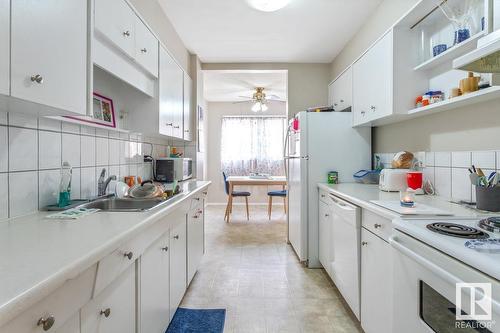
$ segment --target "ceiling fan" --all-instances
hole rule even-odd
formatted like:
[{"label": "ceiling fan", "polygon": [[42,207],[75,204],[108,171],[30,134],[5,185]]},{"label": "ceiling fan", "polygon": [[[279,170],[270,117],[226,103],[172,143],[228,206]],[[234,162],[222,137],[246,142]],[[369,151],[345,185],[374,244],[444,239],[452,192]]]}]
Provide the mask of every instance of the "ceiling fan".
[{"label": "ceiling fan", "polygon": [[266,105],[268,101],[286,102],[278,96],[273,94],[268,96],[264,91],[266,89],[263,87],[256,87],[254,92],[252,96],[238,96],[247,100],[235,102],[235,104],[239,103],[243,103],[252,102],[254,103],[251,109],[254,112],[264,112],[268,110],[268,106]]}]

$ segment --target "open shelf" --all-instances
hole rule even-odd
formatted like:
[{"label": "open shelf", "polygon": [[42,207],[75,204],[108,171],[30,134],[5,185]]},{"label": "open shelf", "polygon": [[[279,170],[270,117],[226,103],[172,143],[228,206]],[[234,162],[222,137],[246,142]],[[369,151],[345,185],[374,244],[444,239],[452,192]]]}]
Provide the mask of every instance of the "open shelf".
[{"label": "open shelf", "polygon": [[415,67],[414,66],[414,71],[427,71],[432,69],[444,63],[449,62],[451,67],[453,60],[475,49],[476,48],[477,40],[483,36],[484,36],[484,32],[482,31],[462,42],[453,46],[442,53],[436,56],[431,58]]},{"label": "open shelf", "polygon": [[[76,124],[89,127],[98,128],[110,131],[125,133],[130,133],[130,131],[128,130],[117,128],[110,127],[98,124],[72,118],[70,118],[62,116],[52,116],[54,117],[50,117],[50,118],[58,120],[64,122]],[[82,116],[83,119],[88,119],[86,120],[92,121],[92,118],[88,117],[84,117]]]},{"label": "open shelf", "polygon": [[494,86],[487,88],[460,96],[426,106],[413,109],[408,111],[408,115],[424,115],[436,113],[460,107],[478,103],[486,101],[500,97],[500,86]]}]

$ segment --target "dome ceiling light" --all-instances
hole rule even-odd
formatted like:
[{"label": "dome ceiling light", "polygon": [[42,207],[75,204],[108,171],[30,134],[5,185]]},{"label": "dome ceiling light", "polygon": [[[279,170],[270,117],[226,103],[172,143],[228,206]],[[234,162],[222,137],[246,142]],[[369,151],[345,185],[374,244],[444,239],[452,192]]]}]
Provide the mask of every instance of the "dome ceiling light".
[{"label": "dome ceiling light", "polygon": [[265,12],[273,12],[283,8],[288,5],[291,0],[247,0],[247,2],[252,8]]}]

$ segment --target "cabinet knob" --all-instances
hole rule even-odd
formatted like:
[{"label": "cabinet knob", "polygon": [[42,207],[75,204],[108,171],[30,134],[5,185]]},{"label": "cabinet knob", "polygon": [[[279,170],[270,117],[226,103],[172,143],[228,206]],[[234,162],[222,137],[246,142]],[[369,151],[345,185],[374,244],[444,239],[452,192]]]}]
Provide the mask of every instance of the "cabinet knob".
[{"label": "cabinet knob", "polygon": [[198,198],[193,198],[197,201],[200,201],[200,198],[196,197]]},{"label": "cabinet knob", "polygon": [[143,53],[147,53],[147,49],[146,48],[142,48],[141,51]]},{"label": "cabinet knob", "polygon": [[361,115],[364,116],[366,112],[365,111],[361,111]]},{"label": "cabinet knob", "polygon": [[376,224],[378,223],[374,224],[374,227],[377,229],[382,227],[382,225],[380,224]]},{"label": "cabinet knob", "polygon": [[321,194],[321,198],[325,198],[325,195],[323,194]]},{"label": "cabinet knob", "polygon": [[206,191],[202,192],[204,195],[207,195],[208,193],[209,192]]},{"label": "cabinet knob", "polygon": [[39,74],[34,74],[36,75],[32,75],[30,79],[31,79],[32,82],[37,82],[35,83],[42,84],[43,82],[43,77]]},{"label": "cabinet knob", "polygon": [[187,129],[185,130],[183,131],[187,133],[190,131]]},{"label": "cabinet knob", "polygon": [[173,126],[173,123],[166,123],[166,126]]},{"label": "cabinet knob", "polygon": [[329,214],[324,214],[325,217],[329,217]]},{"label": "cabinet knob", "polygon": [[361,245],[364,246],[368,245],[368,242],[364,241],[363,242],[362,240]]},{"label": "cabinet knob", "polygon": [[339,104],[335,103],[334,102],[334,106],[337,106]]},{"label": "cabinet knob", "polygon": [[201,214],[203,213],[203,210],[199,209],[201,210],[198,210],[198,213]]},{"label": "cabinet knob", "polygon": [[42,317],[38,320],[37,325],[37,326],[41,326],[44,331],[47,331],[51,329],[55,322],[55,317],[52,315],[47,316],[49,317]]},{"label": "cabinet knob", "polygon": [[130,31],[126,30],[128,31],[124,31],[123,34],[124,36],[129,37],[131,35]]},{"label": "cabinet knob", "polygon": [[371,107],[370,105],[370,109],[373,111],[375,111],[376,107],[372,105]]},{"label": "cabinet knob", "polygon": [[103,316],[107,318],[109,317],[111,312],[110,308],[106,308],[106,309],[100,311],[100,315],[105,315]]},{"label": "cabinet knob", "polygon": [[175,235],[173,238],[177,240],[179,239],[179,235]]},{"label": "cabinet knob", "polygon": [[342,99],[339,101],[342,103],[344,103],[344,100]]},{"label": "cabinet knob", "polygon": [[197,215],[193,215],[193,218],[198,219],[200,217]]},{"label": "cabinet knob", "polygon": [[178,129],[181,127],[177,125],[178,126],[173,126],[173,128]]},{"label": "cabinet knob", "polygon": [[124,253],[124,257],[128,258],[130,261],[133,257],[133,252],[129,251],[129,252]]},{"label": "cabinet knob", "polygon": [[164,246],[166,247],[161,248],[161,250],[167,252],[169,248],[167,247],[169,246]]}]

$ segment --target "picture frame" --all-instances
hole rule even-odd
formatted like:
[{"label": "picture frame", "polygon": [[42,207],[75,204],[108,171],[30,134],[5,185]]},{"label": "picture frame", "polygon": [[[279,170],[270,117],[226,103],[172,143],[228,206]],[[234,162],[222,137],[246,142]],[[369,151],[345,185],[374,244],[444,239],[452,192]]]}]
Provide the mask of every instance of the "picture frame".
[{"label": "picture frame", "polygon": [[116,128],[116,120],[114,107],[113,100],[107,97],[93,91],[92,110],[92,116],[81,116],[83,117],[75,116],[66,116],[64,117],[69,118],[83,122],[88,123],[114,128]]}]

